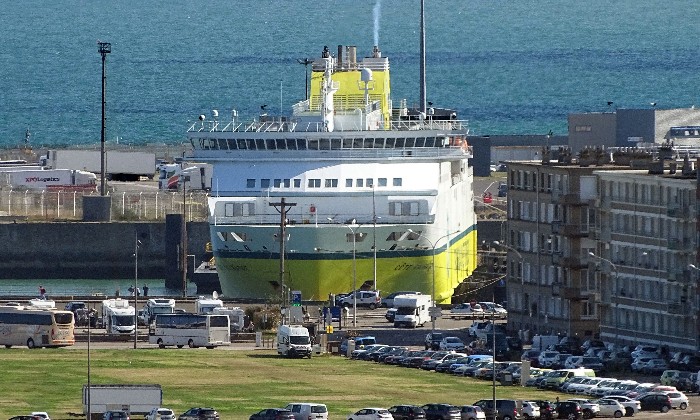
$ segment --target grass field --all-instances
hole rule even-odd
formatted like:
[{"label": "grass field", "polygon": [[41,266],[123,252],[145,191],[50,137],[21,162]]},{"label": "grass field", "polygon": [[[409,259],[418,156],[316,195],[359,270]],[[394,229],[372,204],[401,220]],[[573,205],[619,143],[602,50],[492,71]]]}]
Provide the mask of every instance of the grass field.
[{"label": "grass field", "polygon": [[[193,406],[211,406],[218,410],[222,419],[244,419],[263,408],[284,406],[289,402],[320,402],[328,404],[330,419],[345,419],[348,414],[366,406],[388,407],[400,403],[424,404],[430,402],[445,402],[457,405],[469,404],[492,395],[491,382],[353,360],[337,356],[318,356],[311,359],[284,359],[269,351],[241,351],[174,349],[141,349],[137,350],[91,350],[91,384],[131,383],[136,384],[161,384],[163,389],[163,404],[179,414]],[[69,413],[82,413],[81,388],[87,381],[87,351],[74,349],[3,349],[1,359],[0,390],[0,419],[33,411],[46,411],[56,420],[71,418]],[[519,387],[504,387],[497,385],[497,398],[534,399],[555,398],[557,394]]]}]

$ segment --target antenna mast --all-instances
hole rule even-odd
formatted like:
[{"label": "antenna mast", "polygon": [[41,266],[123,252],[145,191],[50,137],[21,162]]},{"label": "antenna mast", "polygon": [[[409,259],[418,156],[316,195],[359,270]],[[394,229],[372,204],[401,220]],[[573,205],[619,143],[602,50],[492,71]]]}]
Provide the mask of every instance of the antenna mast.
[{"label": "antenna mast", "polygon": [[421,0],[420,9],[420,110],[425,115],[427,110],[426,105],[426,64],[425,41],[425,0]]}]

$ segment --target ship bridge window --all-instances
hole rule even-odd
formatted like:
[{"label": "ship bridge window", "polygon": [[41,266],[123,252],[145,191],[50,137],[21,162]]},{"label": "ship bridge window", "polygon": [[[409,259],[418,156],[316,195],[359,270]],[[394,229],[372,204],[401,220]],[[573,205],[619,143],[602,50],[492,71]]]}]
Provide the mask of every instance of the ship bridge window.
[{"label": "ship bridge window", "polygon": [[385,144],[384,148],[394,148],[395,146],[395,139],[393,138],[387,138]]},{"label": "ship bridge window", "polygon": [[430,138],[426,138],[425,147],[435,147],[436,139],[437,138],[432,137]]},{"label": "ship bridge window", "polygon": [[330,144],[331,149],[334,150],[340,150],[342,147],[342,140],[337,138],[333,138],[335,139],[331,139]]},{"label": "ship bridge window", "polygon": [[270,186],[270,179],[261,179],[261,187],[262,189],[269,188]]},{"label": "ship bridge window", "polygon": [[374,148],[374,139],[368,138],[367,137],[364,141],[363,149],[364,148]]},{"label": "ship bridge window", "polygon": [[363,187],[364,185],[364,180],[360,178],[359,178],[357,179],[356,180],[356,187]]},{"label": "ship bridge window", "polygon": [[378,186],[381,187],[386,187],[387,185],[387,178],[378,178]]},{"label": "ship bridge window", "polygon": [[246,188],[255,188],[256,186],[256,179],[247,179],[246,184]]},{"label": "ship bridge window", "polygon": [[328,188],[337,188],[338,186],[338,179],[325,179],[325,187]]},{"label": "ship bridge window", "polygon": [[254,150],[256,149],[255,144],[255,140],[253,139],[246,139],[246,149],[249,150]]},{"label": "ship bridge window", "polygon": [[307,142],[307,146],[309,150],[319,150],[319,143],[318,139],[308,139]]},{"label": "ship bridge window", "polygon": [[283,182],[284,188],[290,188],[290,179],[284,179]]},{"label": "ship bridge window", "polygon": [[293,180],[294,182],[294,188],[301,188],[301,179],[295,179]]},{"label": "ship bridge window", "polygon": [[384,146],[386,139],[384,138],[377,138],[375,139],[374,140],[374,148],[384,148]]},{"label": "ship bridge window", "polygon": [[425,145],[426,139],[423,137],[419,138],[416,138],[415,141],[415,147],[419,147],[421,148],[425,147]]},{"label": "ship bridge window", "polygon": [[260,150],[264,150],[266,149],[265,140],[263,139],[255,139],[255,149]]},{"label": "ship bridge window", "polygon": [[398,187],[402,186],[402,178],[393,178],[393,186]]},{"label": "ship bridge window", "polygon": [[353,180],[351,178],[347,178],[345,181],[345,187],[347,188],[351,188],[353,185]]},{"label": "ship bridge window", "polygon": [[346,138],[342,140],[342,148],[345,149],[352,149],[353,147],[353,145],[354,139],[350,138]]},{"label": "ship bridge window", "polygon": [[404,148],[405,146],[405,139],[401,138],[397,138],[396,140],[395,138],[395,143],[394,147],[397,148]]},{"label": "ship bridge window", "polygon": [[320,188],[321,186],[321,179],[308,179],[308,187],[311,188]]},{"label": "ship bridge window", "polygon": [[236,139],[236,145],[237,149],[242,150],[243,150],[247,149],[246,144],[246,140],[244,139]]},{"label": "ship bridge window", "polygon": [[410,147],[415,147],[415,138],[407,138],[405,142],[405,147],[412,148]]},{"label": "ship bridge window", "polygon": [[274,179],[273,184],[274,187],[276,188],[280,188],[282,180],[280,179]]}]

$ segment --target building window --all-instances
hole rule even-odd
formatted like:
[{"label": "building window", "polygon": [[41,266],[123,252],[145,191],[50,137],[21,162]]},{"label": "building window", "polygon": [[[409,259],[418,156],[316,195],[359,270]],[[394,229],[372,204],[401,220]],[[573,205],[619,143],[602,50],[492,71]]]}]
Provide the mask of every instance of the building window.
[{"label": "building window", "polygon": [[353,180],[349,178],[345,180],[345,184],[346,188],[351,188],[353,185]]},{"label": "building window", "polygon": [[356,187],[363,187],[364,185],[364,180],[360,178],[359,178],[357,179],[356,180]]},{"label": "building window", "polygon": [[402,186],[402,178],[393,178],[393,186],[398,187]]},{"label": "building window", "polygon": [[308,187],[311,188],[320,188],[321,186],[321,179],[309,179],[308,182]]},{"label": "building window", "polygon": [[281,181],[283,180],[279,179],[274,179],[273,184],[275,188],[280,188],[281,186]]},{"label": "building window", "polygon": [[366,181],[366,187],[370,188],[373,187],[374,183],[373,182],[373,178],[367,178]]},{"label": "building window", "polygon": [[255,188],[256,186],[256,180],[254,179],[247,179],[246,187],[249,188]]},{"label": "building window", "polygon": [[301,180],[299,179],[295,179],[293,180],[294,182],[294,188],[300,188],[301,186]]},{"label": "building window", "polygon": [[283,182],[284,188],[290,188],[290,179],[284,179]]},{"label": "building window", "polygon": [[378,186],[381,187],[386,187],[387,185],[387,178],[378,178]]},{"label": "building window", "polygon": [[325,179],[325,187],[328,188],[337,188],[338,186],[338,179]]},{"label": "building window", "polygon": [[261,179],[261,187],[262,189],[269,188],[270,186],[270,179]]}]

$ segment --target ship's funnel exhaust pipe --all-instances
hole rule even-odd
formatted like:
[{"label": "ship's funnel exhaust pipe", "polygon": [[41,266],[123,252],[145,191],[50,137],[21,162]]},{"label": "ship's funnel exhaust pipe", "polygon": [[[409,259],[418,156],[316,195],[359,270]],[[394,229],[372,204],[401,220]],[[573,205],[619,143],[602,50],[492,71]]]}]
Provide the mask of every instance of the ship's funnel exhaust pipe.
[{"label": "ship's funnel exhaust pipe", "polygon": [[375,58],[381,58],[381,52],[378,46],[376,44],[373,49],[373,52],[372,57]]}]

